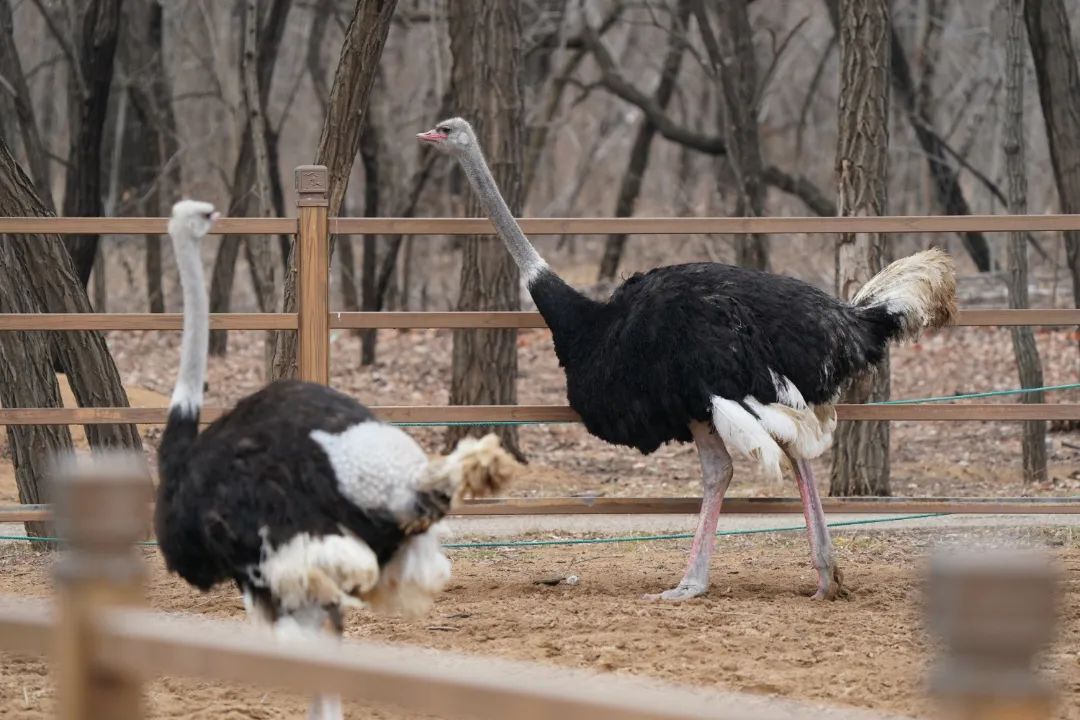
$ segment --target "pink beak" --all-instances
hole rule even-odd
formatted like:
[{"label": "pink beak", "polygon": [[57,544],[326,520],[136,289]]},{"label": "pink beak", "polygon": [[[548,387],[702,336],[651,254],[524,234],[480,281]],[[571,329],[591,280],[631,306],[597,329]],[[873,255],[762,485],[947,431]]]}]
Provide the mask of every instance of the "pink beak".
[{"label": "pink beak", "polygon": [[426,132],[417,134],[417,139],[422,142],[435,143],[444,140],[446,136],[433,130],[430,130]]},{"label": "pink beak", "polygon": [[221,213],[216,211],[211,214],[210,219],[211,222],[215,222],[221,218]]}]

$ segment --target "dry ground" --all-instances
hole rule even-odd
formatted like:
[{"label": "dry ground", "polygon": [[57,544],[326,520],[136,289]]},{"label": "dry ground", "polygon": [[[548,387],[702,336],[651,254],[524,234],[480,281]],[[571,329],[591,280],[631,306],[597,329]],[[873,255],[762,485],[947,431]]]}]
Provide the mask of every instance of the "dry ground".
[{"label": "dry ground", "polygon": [[[932,544],[949,537],[917,531],[836,533],[839,556],[854,591],[853,600],[819,604],[806,598],[814,583],[801,533],[721,538],[713,566],[713,590],[704,598],[678,605],[648,603],[638,598],[643,592],[661,590],[680,577],[688,542],[665,542],[530,549],[452,551],[456,576],[429,616],[419,621],[377,619],[357,610],[349,619],[349,637],[384,640],[656,678],[715,689],[736,690],[923,716],[931,710],[922,688],[933,644],[921,628],[921,569]],[[227,718],[231,720],[303,717],[304,699],[257,689],[170,678],[152,683],[148,694],[152,718]],[[1080,569],[1080,537],[1065,529],[1023,532],[1023,541],[1049,547],[1067,570],[1063,634],[1042,662],[1064,692],[1059,718],[1080,718]],[[48,666],[36,660],[0,654],[0,718],[48,718],[55,702]],[[164,572],[157,553],[147,549],[150,605],[158,609],[241,619],[243,610],[236,592],[227,587],[203,596]],[[50,557],[11,543],[0,545],[0,592],[30,597],[48,596]],[[390,710],[370,711],[349,705],[347,717],[403,720],[411,716]],[[544,585],[539,581],[573,574],[581,577],[578,585]]]}]

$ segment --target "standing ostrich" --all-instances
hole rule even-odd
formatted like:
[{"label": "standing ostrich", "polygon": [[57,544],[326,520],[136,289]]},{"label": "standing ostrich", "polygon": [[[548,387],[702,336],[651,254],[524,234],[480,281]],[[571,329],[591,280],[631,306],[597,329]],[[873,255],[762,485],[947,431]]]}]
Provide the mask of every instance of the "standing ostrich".
[{"label": "standing ostrich", "polygon": [[[338,636],[342,631],[342,606],[365,604],[377,610],[416,614],[426,609],[449,578],[450,566],[441,549],[436,526],[458,496],[491,492],[508,480],[516,465],[493,434],[480,440],[463,440],[451,455],[430,462],[420,447],[403,431],[377,421],[366,407],[345,395],[319,384],[287,380],[275,382],[245,399],[200,434],[199,419],[206,368],[209,321],[207,296],[200,257],[200,242],[218,216],[211,204],[184,200],[173,207],[169,228],[182,281],[184,316],[180,369],[160,447],[155,530],[168,569],[202,591],[230,579],[241,589],[248,615],[290,632],[319,633],[328,625]],[[312,702],[311,719],[341,718],[338,699],[322,695]]]},{"label": "standing ostrich", "polygon": [[730,452],[751,458],[776,480],[792,468],[799,488],[810,541],[812,562],[819,575],[815,599],[833,599],[845,593],[809,462],[829,447],[837,416],[833,405],[844,382],[879,362],[889,341],[916,336],[921,329],[945,326],[955,315],[955,276],[950,256],[933,249],[896,261],[866,283],[850,303],[842,302],[797,279],[718,263],[695,263],[663,267],[629,277],[605,302],[594,301],[567,285],[543,260],[521,230],[501,196],[469,123],[454,117],[417,138],[456,158],[520,271],[535,304],[551,330],[556,354],[566,374],[568,400],[590,433],[610,443],[631,446],[648,455],[666,441],[696,442],[703,474],[703,501],[687,570],[678,586],[650,599],[683,600],[707,591],[709,566],[722,499],[734,472]]}]

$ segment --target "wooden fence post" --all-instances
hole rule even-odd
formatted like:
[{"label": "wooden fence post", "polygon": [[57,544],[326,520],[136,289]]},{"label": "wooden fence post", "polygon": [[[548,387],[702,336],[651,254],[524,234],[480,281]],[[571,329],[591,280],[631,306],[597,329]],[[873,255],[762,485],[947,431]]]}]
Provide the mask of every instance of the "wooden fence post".
[{"label": "wooden fence post", "polygon": [[1043,720],[1052,716],[1054,701],[1053,687],[1034,668],[1036,655],[1055,638],[1058,573],[1047,556],[1034,552],[984,550],[939,555],[933,560],[928,591],[929,626],[944,643],[943,653],[932,673],[931,687],[949,717],[967,720]]},{"label": "wooden fence post", "polygon": [[143,565],[134,543],[146,535],[151,486],[143,457],[118,453],[79,458],[75,456],[61,460],[54,473],[57,531],[67,544],[56,566],[58,616],[55,639],[55,656],[58,691],[58,717],[62,720],[138,720],[142,717],[141,692],[138,680],[118,676],[95,665],[96,615],[109,607],[142,604]]},{"label": "wooden fence post", "polygon": [[329,263],[328,202],[327,194],[328,180],[327,167],[319,165],[308,165],[295,168],[295,181],[298,198],[298,233],[296,246],[298,274],[298,373],[301,380],[327,384],[329,380]]}]

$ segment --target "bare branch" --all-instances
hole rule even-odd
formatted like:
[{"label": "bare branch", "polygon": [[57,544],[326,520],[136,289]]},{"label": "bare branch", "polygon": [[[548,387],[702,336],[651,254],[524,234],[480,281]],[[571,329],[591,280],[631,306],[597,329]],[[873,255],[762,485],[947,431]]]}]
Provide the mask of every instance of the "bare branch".
[{"label": "bare branch", "polygon": [[81,65],[77,59],[77,53],[70,34],[61,28],[57,20],[45,6],[42,0],[31,0],[32,4],[36,7],[43,19],[48,29],[53,36],[67,60],[71,72],[81,95],[85,96],[87,92],[86,84]]},{"label": "bare branch", "polygon": [[656,127],[658,132],[665,138],[711,155],[722,155],[727,152],[723,138],[704,135],[679,125],[658,105],[654,98],[644,93],[623,77],[619,72],[616,64],[603,42],[589,23],[585,22],[583,27],[582,38],[595,60],[601,72],[600,82],[603,87],[616,96],[638,107]]},{"label": "bare branch", "polygon": [[837,210],[835,203],[827,197],[823,191],[805,177],[790,175],[776,166],[765,166],[763,173],[763,179],[769,185],[781,191],[799,198],[811,211],[820,216],[827,217],[836,216]]}]

